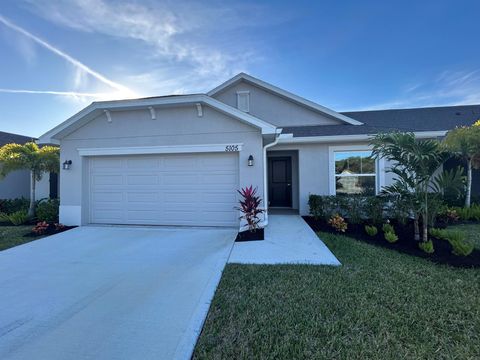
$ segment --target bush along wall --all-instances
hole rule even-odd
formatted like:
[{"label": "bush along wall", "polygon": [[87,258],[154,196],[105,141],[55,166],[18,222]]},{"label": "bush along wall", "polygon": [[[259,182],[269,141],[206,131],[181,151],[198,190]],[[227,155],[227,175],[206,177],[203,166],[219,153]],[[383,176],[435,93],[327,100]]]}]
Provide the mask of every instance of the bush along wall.
[{"label": "bush along wall", "polygon": [[[309,195],[310,216],[304,218],[314,231],[323,231],[350,235],[356,239],[376,245],[393,249],[405,253],[429,259],[438,263],[443,263],[461,267],[480,267],[480,250],[471,248],[467,240],[436,236],[432,232],[428,244],[422,243],[414,240],[414,229],[413,220],[408,209],[400,198],[391,195],[369,196],[356,195],[344,196],[331,196]],[[461,208],[449,208],[438,203],[438,208],[433,218],[428,219],[430,227],[444,228],[448,225],[464,221],[477,221],[477,209],[475,205],[466,211]]]}]

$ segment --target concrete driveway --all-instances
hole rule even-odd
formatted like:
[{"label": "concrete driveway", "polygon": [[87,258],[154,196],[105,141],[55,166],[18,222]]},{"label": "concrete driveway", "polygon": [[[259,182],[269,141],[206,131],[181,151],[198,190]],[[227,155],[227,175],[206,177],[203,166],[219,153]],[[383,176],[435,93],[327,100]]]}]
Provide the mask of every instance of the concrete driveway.
[{"label": "concrete driveway", "polygon": [[100,227],[83,227],[0,252],[0,359],[184,359],[189,358],[233,244],[236,233],[235,229]]}]

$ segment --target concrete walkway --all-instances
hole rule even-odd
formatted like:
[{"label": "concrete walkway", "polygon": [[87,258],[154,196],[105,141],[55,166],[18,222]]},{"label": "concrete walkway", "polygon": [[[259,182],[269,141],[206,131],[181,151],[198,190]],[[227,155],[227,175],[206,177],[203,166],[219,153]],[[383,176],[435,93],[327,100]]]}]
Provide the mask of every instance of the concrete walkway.
[{"label": "concrete walkway", "polygon": [[190,359],[196,341],[237,233],[236,229],[97,227],[82,227],[0,252],[0,359],[73,359]]},{"label": "concrete walkway", "polygon": [[303,264],[326,265],[333,265],[337,266],[341,264],[333,254],[311,229],[299,215],[269,215],[269,224],[265,230],[265,241],[235,242],[232,252],[228,261],[230,263],[255,264]]}]

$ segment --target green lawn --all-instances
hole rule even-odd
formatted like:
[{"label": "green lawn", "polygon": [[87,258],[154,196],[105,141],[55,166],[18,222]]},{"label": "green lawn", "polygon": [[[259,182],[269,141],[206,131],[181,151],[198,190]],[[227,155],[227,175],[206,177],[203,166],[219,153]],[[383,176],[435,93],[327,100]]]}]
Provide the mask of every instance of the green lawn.
[{"label": "green lawn", "polygon": [[449,228],[453,229],[457,229],[463,231],[467,233],[469,238],[474,242],[476,248],[480,250],[480,225],[478,224],[462,224],[460,225],[450,226]]},{"label": "green lawn", "polygon": [[24,225],[20,226],[0,226],[0,251],[32,241],[40,238],[43,236],[35,237],[24,237],[24,235],[30,232],[33,226],[31,225]]},{"label": "green lawn", "polygon": [[350,238],[321,233],[321,237],[344,265],[337,268],[300,265],[268,266],[244,265],[227,265],[196,348],[194,358],[199,359],[367,359],[480,359],[480,270],[456,269],[434,264],[428,261],[356,241]]}]

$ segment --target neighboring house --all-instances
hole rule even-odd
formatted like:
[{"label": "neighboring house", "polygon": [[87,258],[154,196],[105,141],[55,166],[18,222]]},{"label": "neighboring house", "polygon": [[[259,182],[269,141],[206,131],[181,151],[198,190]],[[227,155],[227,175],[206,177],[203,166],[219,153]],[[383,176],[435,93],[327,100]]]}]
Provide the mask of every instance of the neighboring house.
[{"label": "neighboring house", "polygon": [[[25,198],[30,198],[30,173],[26,170],[20,170],[11,173],[4,178],[0,180],[0,199],[11,199],[24,197]],[[34,140],[32,137],[14,134],[0,131],[0,147],[10,143],[17,143],[22,144]]]},{"label": "neighboring house", "polygon": [[[3,179],[0,179],[0,199],[30,198],[31,179],[29,170],[20,170],[11,173]],[[44,175],[41,181],[37,182],[36,187],[36,199],[49,198],[56,198],[58,195],[58,174],[51,173]],[[0,147],[10,143],[24,144],[32,141],[36,141],[37,139],[31,137],[4,132],[0,132]]]},{"label": "neighboring house", "polygon": [[62,169],[60,178],[61,222],[69,225],[104,224],[190,225],[201,226],[238,226],[237,189],[251,185],[256,186],[268,209],[277,208],[296,209],[301,215],[308,214],[308,194],[365,193],[378,193],[382,187],[392,181],[391,174],[387,173],[385,161],[371,161],[368,140],[372,134],[396,130],[415,132],[419,138],[435,138],[444,136],[448,130],[460,125],[470,125],[480,117],[480,106],[469,106],[339,113],[242,73],[206,94],[178,95],[117,101],[95,102],[42,136],[39,142],[60,144],[62,161],[68,169]]}]

